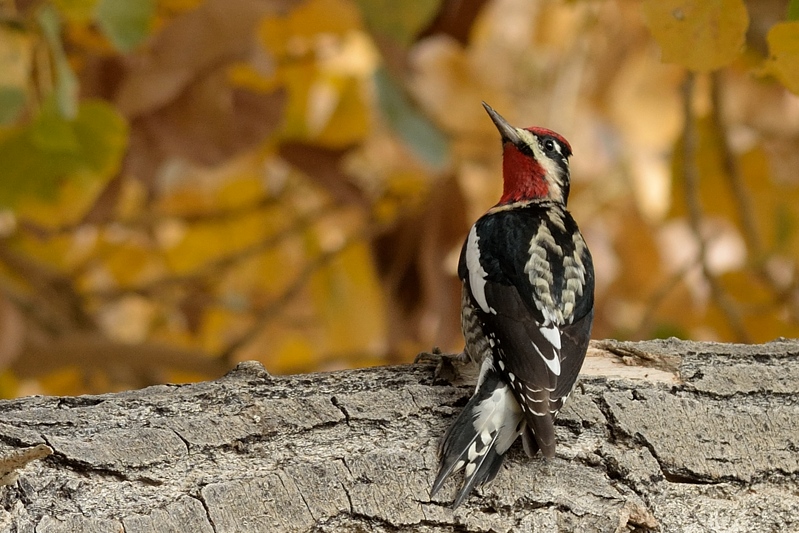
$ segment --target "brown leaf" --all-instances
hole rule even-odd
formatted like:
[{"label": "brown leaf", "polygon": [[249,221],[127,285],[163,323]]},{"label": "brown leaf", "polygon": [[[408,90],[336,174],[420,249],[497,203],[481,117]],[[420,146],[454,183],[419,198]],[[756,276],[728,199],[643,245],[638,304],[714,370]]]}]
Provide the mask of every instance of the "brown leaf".
[{"label": "brown leaf", "polygon": [[427,28],[420,33],[417,38],[421,39],[438,34],[443,34],[451,36],[458,42],[464,45],[468,44],[470,33],[475,20],[481,12],[487,0],[474,0],[466,3],[461,0],[443,0],[438,12]]},{"label": "brown leaf", "polygon": [[343,156],[349,152],[350,148],[340,149],[325,148],[298,142],[287,142],[280,145],[278,153],[281,157],[304,173],[327,191],[338,201],[345,204],[362,204],[366,202],[362,192],[341,169],[341,161]]},{"label": "brown leaf", "polygon": [[257,24],[263,16],[281,9],[286,9],[298,2],[287,0],[280,2],[260,2],[252,0],[209,0],[195,10],[190,11],[179,17],[153,37],[152,43],[146,51],[131,57],[127,63],[126,75],[116,94],[116,102],[120,111],[127,116],[132,118],[157,109],[176,99],[186,87],[199,78],[206,76],[208,72],[234,59],[244,57],[255,44],[253,37]]}]

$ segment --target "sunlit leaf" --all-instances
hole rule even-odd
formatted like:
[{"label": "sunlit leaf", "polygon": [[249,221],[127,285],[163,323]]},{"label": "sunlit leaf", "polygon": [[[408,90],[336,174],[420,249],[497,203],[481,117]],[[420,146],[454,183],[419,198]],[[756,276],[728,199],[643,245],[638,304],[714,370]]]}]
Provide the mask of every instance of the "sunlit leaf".
[{"label": "sunlit leaf", "polygon": [[118,49],[124,52],[132,50],[149,34],[153,20],[156,4],[155,0],[99,0],[95,15],[99,25],[105,33]]},{"label": "sunlit leaf", "polygon": [[360,27],[360,16],[353,4],[345,0],[310,0],[300,4],[286,16],[270,16],[264,19],[260,29],[259,34],[267,49],[279,57],[287,54],[292,55],[304,55],[313,52],[316,40],[326,35],[333,35],[342,36],[348,32]]},{"label": "sunlit leaf", "polygon": [[[323,126],[317,135],[311,137],[318,144],[332,148],[345,147],[361,141],[368,132],[369,124],[369,110],[363,98],[363,92],[360,82],[353,78],[344,78],[338,80],[337,86],[331,85],[329,90],[334,91],[335,104],[329,114],[323,122]],[[311,119],[309,115],[308,119],[309,123]]]},{"label": "sunlit leaf", "polygon": [[799,94],[799,21],[776,23],[769,31],[767,38],[769,46],[770,58],[765,67],[766,71],[773,74],[790,90],[794,93]]},{"label": "sunlit leaf", "polygon": [[662,50],[662,61],[676,63],[696,71],[707,71],[716,69],[730,63],[742,52],[749,21],[747,10],[743,0],[644,0],[643,7],[646,23]]},{"label": "sunlit leaf", "polygon": [[245,212],[220,219],[194,223],[187,227],[185,233],[179,243],[165,250],[165,257],[171,270],[176,273],[185,273],[195,271],[210,262],[241,251],[256,244],[281,227],[280,222],[275,213],[269,213],[261,211]]}]

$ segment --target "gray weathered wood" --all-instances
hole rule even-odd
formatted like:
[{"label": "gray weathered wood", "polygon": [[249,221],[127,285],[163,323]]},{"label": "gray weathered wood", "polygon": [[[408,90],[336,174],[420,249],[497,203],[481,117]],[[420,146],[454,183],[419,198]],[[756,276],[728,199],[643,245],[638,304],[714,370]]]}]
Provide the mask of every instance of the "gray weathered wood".
[{"label": "gray weathered wood", "polygon": [[[592,348],[583,379],[558,422],[558,456],[553,460],[527,459],[517,444],[497,478],[453,512],[448,505],[456,485],[452,482],[431,502],[428,491],[437,468],[436,443],[469,394],[471,386],[434,382],[429,364],[272,378],[257,363],[244,363],[218,381],[179,386],[157,386],[123,393],[69,398],[36,397],[0,402],[0,459],[0,472],[16,470],[0,488],[0,531],[20,533],[338,531],[632,531],[697,532],[799,531],[799,341],[781,341],[760,345],[727,345],[670,340],[639,343],[599,342]],[[47,444],[54,454],[43,453],[20,455],[20,449]]]}]

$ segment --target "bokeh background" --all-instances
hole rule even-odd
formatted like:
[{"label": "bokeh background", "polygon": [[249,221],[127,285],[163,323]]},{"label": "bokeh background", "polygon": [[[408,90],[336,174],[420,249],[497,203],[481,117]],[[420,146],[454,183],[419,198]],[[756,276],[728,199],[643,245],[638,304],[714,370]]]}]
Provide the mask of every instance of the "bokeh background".
[{"label": "bokeh background", "polygon": [[257,359],[272,373],[292,373],[411,361],[423,349],[460,350],[458,257],[468,226],[498,199],[501,190],[499,138],[480,102],[485,100],[517,126],[541,125],[562,133],[573,144],[571,208],[595,257],[598,285],[594,338],[642,339],[660,337],[749,342],[799,336],[799,26],[799,2],[772,0],[491,0],[204,0],[10,0],[0,2],[0,397],[97,392],[217,377],[240,360]]}]

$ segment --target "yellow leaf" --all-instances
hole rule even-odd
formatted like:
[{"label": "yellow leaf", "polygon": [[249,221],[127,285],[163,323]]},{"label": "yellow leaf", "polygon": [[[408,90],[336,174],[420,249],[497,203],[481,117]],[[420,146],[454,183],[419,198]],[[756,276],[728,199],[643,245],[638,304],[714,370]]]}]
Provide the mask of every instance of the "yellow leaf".
[{"label": "yellow leaf", "polygon": [[124,288],[143,284],[158,278],[165,273],[165,268],[159,259],[158,255],[153,253],[152,249],[135,242],[126,242],[112,246],[106,245],[107,252],[102,253],[104,270],[110,274],[118,286]]},{"label": "yellow leaf", "polygon": [[307,336],[295,332],[284,336],[280,341],[275,348],[272,356],[267,363],[268,371],[280,374],[292,373],[312,370],[316,366],[317,358],[315,346]]},{"label": "yellow leaf", "polygon": [[296,237],[287,237],[284,241],[249,258],[239,261],[233,265],[218,288],[218,297],[226,301],[233,300],[241,301],[239,305],[259,308],[267,305],[286,290],[302,267],[301,260],[293,250],[297,250],[297,242],[299,238],[299,231]]},{"label": "yellow leaf", "polygon": [[8,369],[0,371],[0,399],[10,399],[18,396],[19,386],[19,381],[11,370]]},{"label": "yellow leaf", "polygon": [[[15,210],[19,218],[34,222],[46,228],[55,228],[59,226],[77,223],[80,219],[93,204],[98,196],[103,190],[105,183],[98,181],[83,180],[79,178],[67,181],[56,187],[55,198],[42,199],[38,197],[27,196],[19,200]],[[72,177],[77,177],[81,173],[75,173]]]},{"label": "yellow leaf", "polygon": [[369,125],[368,115],[369,109],[363,100],[361,86],[357,79],[349,78],[337,78],[338,85],[335,105],[325,121],[320,133],[313,139],[316,143],[333,148],[344,147],[359,142],[368,133]]},{"label": "yellow leaf", "polygon": [[260,177],[245,175],[238,179],[229,181],[222,184],[216,195],[216,205],[221,209],[225,210],[244,209],[248,206],[252,205],[253,201],[264,195],[264,188],[262,179]]},{"label": "yellow leaf", "polygon": [[746,188],[746,193],[754,212],[754,220],[767,252],[781,252],[795,256],[799,247],[799,220],[796,207],[799,203],[799,186],[792,182],[780,181],[774,178],[768,155],[762,146],[757,146],[740,157],[740,169]]},{"label": "yellow leaf", "polygon": [[770,57],[765,66],[765,70],[775,76],[793,93],[799,94],[799,21],[777,23],[771,28],[767,36],[770,53]]},{"label": "yellow leaf", "polygon": [[203,315],[201,331],[199,335],[200,345],[207,353],[218,353],[223,350],[245,333],[252,323],[251,316],[239,313],[217,306],[206,309]]},{"label": "yellow leaf", "polygon": [[179,243],[166,249],[164,255],[169,267],[176,273],[186,273],[202,267],[207,263],[236,253],[263,240],[267,236],[281,228],[282,218],[275,213],[257,211],[246,212],[238,216],[227,217],[223,220],[198,223],[188,226],[182,239]]},{"label": "yellow leaf", "polygon": [[69,366],[60,370],[47,374],[39,379],[39,383],[46,394],[55,395],[72,395],[85,393],[85,375],[76,366]]},{"label": "yellow leaf", "polygon": [[261,25],[259,34],[266,48],[279,57],[288,54],[300,56],[313,52],[319,38],[323,35],[336,35],[341,36],[354,29],[360,28],[361,24],[360,16],[356,8],[347,0],[310,0],[301,4],[287,16],[272,16],[265,18]]},{"label": "yellow leaf", "polygon": [[262,158],[252,154],[246,154],[240,157],[236,157],[215,168],[176,168],[170,175],[168,180],[163,180],[157,207],[158,212],[166,215],[182,217],[195,215],[201,216],[218,211],[245,208],[264,196],[266,189],[262,175]]},{"label": "yellow leaf", "polygon": [[311,0],[302,4],[286,16],[274,16],[265,18],[258,32],[265,47],[276,59],[275,73],[263,73],[257,69],[239,65],[229,72],[234,83],[265,92],[284,86],[288,99],[284,113],[282,138],[310,140],[327,147],[340,147],[359,142],[368,131],[368,108],[364,100],[364,81],[370,77],[378,62],[378,54],[372,42],[363,31],[359,13],[350,1],[342,0]]},{"label": "yellow leaf", "polygon": [[696,71],[707,71],[714,70],[732,62],[742,51],[749,22],[748,14],[743,0],[644,0],[643,7],[646,23],[662,50],[662,61],[676,63]]},{"label": "yellow leaf", "polygon": [[98,0],[52,0],[55,6],[66,19],[72,22],[89,23],[94,13]]},{"label": "yellow leaf", "polygon": [[[718,134],[709,118],[696,121],[697,142],[695,156],[696,169],[698,177],[699,199],[703,212],[707,215],[718,215],[727,217],[736,211],[728,179],[726,175],[721,157]],[[673,181],[673,200],[670,213],[671,217],[678,217],[687,216],[683,163],[684,159],[684,142],[681,136],[675,143],[672,165]]]},{"label": "yellow leaf", "polygon": [[275,74],[266,75],[253,67],[245,63],[239,63],[231,66],[228,70],[228,78],[233,85],[247,89],[256,92],[271,93],[277,89],[281,80]]},{"label": "yellow leaf", "polygon": [[[73,22],[66,25],[66,30],[70,44],[78,49],[82,49],[100,56],[111,56],[115,54],[116,50],[108,37],[101,32],[97,26],[89,23]],[[75,62],[84,60],[84,56],[74,56],[69,59],[74,66]]]},{"label": "yellow leaf", "polygon": [[328,356],[339,354],[357,355],[366,352],[381,353],[384,347],[386,332],[386,318],[383,293],[368,246],[362,241],[349,246],[328,266],[319,271],[313,278],[310,284],[311,293],[324,330],[323,342],[324,354]]}]

